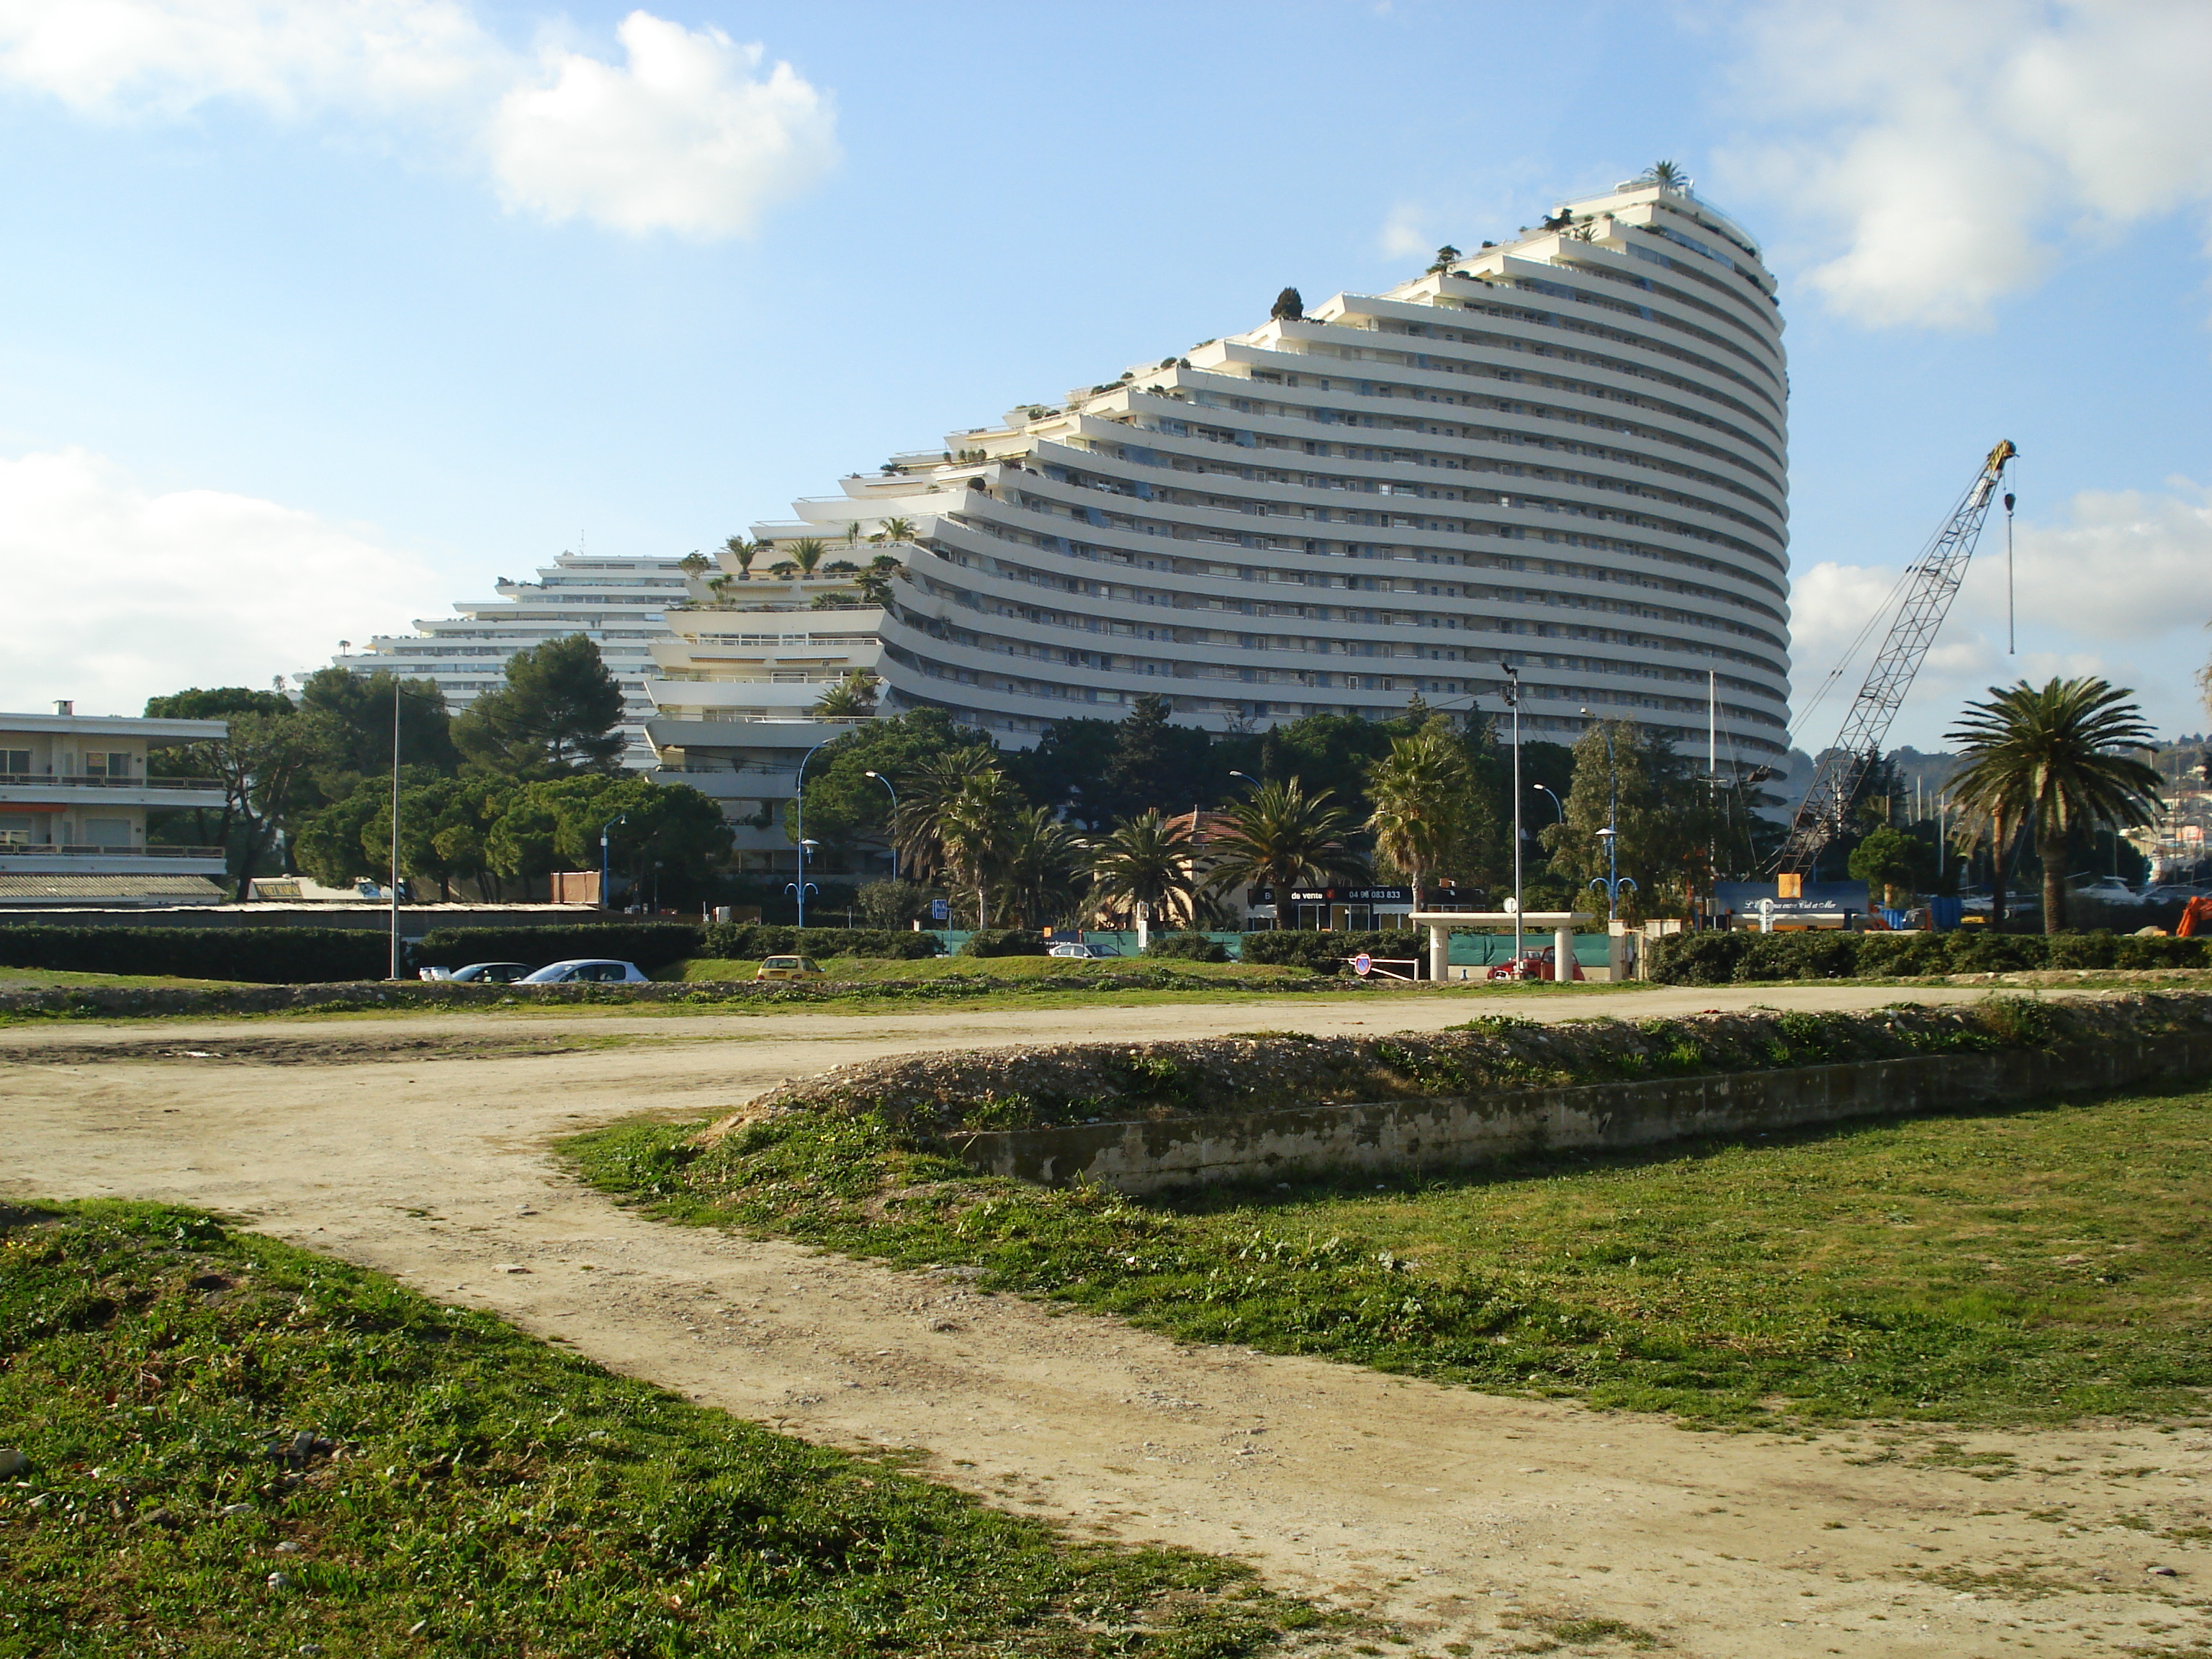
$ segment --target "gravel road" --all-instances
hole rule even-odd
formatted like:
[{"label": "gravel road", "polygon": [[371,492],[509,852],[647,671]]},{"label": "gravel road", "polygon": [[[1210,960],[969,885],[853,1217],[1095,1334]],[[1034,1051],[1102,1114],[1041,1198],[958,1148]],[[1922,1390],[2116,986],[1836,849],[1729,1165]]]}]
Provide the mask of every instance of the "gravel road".
[{"label": "gravel road", "polygon": [[[1449,1642],[1500,1652],[1532,1640],[1538,1619],[1617,1619],[1692,1656],[2179,1653],[2204,1638],[2212,1550],[2119,1524],[2121,1516],[2203,1521],[2212,1484],[2212,1437],[2200,1428],[1938,1436],[1870,1431],[1806,1437],[1690,1433],[1658,1420],[1496,1398],[1320,1362],[1179,1346],[1103,1319],[976,1292],[957,1274],[909,1274],[790,1247],[641,1222],[566,1179],[548,1151],[560,1133],[639,1112],[704,1116],[787,1079],[862,1058],[927,1048],[1221,1034],[1255,1027],[1373,1031],[1445,1024],[1499,1002],[1322,1000],[951,1013],[440,1017],[19,1027],[0,1033],[0,1191],[11,1197],[130,1195],[207,1205],[276,1236],[390,1272],[444,1301],[488,1309],[611,1367],[817,1441],[921,1449],[930,1473],[1006,1504],[1126,1540],[1163,1540],[1252,1559],[1278,1585],[1399,1619],[1425,1653]],[[1677,1012],[1747,1003],[1829,1008],[1978,997],[1978,991],[1782,988],[1649,992],[1507,1004],[1540,1018]]]}]

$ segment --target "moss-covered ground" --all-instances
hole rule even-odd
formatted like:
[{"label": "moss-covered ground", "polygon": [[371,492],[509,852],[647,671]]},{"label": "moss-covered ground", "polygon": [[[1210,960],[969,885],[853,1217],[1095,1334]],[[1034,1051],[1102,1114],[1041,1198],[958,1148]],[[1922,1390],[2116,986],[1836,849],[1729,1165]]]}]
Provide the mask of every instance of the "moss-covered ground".
[{"label": "moss-covered ground", "polygon": [[628,1123],[578,1139],[568,1149],[586,1176],[673,1222],[725,1225],[913,1265],[960,1262],[983,1269],[982,1285],[1072,1301],[1187,1340],[1333,1358],[1499,1391],[1565,1396],[1719,1425],[1892,1418],[1994,1424],[2201,1414],[2212,1406],[2212,1095],[2134,1093],[2117,1097],[1690,1143],[1633,1154],[1562,1155],[1413,1180],[1194,1192],[1147,1200],[981,1177],[872,1119],[800,1112],[738,1129],[702,1147],[693,1126]]},{"label": "moss-covered ground", "polygon": [[482,1315],[437,1305],[379,1275],[226,1228],[204,1213],[149,1205],[93,1203],[0,1211],[0,1444],[27,1457],[0,1486],[0,1656],[290,1655],[645,1656],[1117,1656],[1231,1659],[1316,1622],[1309,1608],[1263,1593],[1244,1567],[1190,1553],[1085,1544],[870,1459],[812,1447],[598,1370]]}]

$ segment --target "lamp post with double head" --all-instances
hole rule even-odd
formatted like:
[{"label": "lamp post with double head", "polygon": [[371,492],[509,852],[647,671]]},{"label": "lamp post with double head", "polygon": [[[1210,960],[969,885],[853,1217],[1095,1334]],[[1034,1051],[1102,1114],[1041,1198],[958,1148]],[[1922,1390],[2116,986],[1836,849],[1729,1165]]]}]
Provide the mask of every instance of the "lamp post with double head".
[{"label": "lamp post with double head", "polygon": [[798,768],[794,799],[794,827],[798,856],[797,882],[787,889],[793,893],[797,902],[798,926],[804,929],[806,891],[811,884],[806,881],[806,865],[810,844],[804,835],[804,778],[806,767],[816,753],[831,739],[825,739],[807,750]]},{"label": "lamp post with double head", "polygon": [[[1596,833],[1605,842],[1607,858],[1607,876],[1590,881],[1589,889],[1606,892],[1608,901],[1608,923],[1617,921],[1618,899],[1621,890],[1638,890],[1633,878],[1623,878],[1618,874],[1618,777],[1613,741],[1609,725],[1601,726],[1607,752],[1609,794],[1607,825]],[[1585,718],[1592,717],[1587,707],[1580,711]]]}]

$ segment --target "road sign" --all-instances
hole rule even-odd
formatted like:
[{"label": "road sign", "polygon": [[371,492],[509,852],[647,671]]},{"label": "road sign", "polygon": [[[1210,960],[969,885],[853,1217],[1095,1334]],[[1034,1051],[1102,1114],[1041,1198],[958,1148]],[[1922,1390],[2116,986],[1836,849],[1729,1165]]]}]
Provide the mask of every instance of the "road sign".
[{"label": "road sign", "polygon": [[943,899],[937,899],[931,902],[931,917],[933,921],[943,922],[949,919],[949,901]]},{"label": "road sign", "polygon": [[1363,976],[1368,975],[1371,971],[1373,964],[1371,956],[1363,952],[1353,958],[1352,964],[1356,973]]}]

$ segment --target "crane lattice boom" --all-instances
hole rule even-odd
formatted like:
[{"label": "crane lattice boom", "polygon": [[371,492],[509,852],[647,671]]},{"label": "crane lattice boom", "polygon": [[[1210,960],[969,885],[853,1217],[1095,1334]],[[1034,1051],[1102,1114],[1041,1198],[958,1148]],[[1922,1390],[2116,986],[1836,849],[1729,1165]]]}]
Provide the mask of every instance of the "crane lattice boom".
[{"label": "crane lattice boom", "polygon": [[1821,852],[1843,827],[1844,815],[1860,782],[1879,759],[1889,729],[1956,594],[2007,465],[2018,452],[2009,441],[2001,442],[1988,454],[1978,476],[1907,575],[1902,603],[1875,660],[1846,714],[1836,743],[1823,754],[1777,860],[1779,872],[1801,874],[1811,872]]}]

